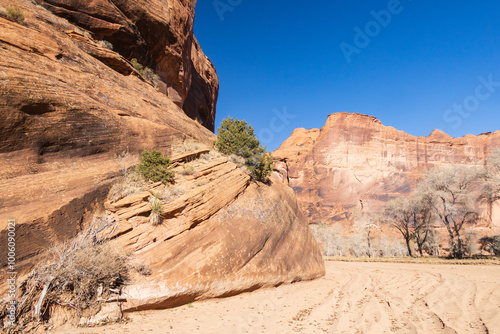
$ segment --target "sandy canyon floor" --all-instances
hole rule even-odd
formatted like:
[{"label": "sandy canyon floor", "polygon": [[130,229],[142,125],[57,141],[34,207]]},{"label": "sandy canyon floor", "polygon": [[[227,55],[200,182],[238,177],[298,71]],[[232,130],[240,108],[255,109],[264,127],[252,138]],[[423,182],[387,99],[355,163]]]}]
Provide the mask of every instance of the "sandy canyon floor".
[{"label": "sandy canyon floor", "polygon": [[131,322],[94,328],[81,328],[63,331],[58,333],[135,333],[215,333],[219,334],[232,333],[423,333],[500,333],[500,265],[447,265],[379,263],[339,262],[327,261],[326,266],[326,277],[313,281],[281,286],[273,289],[266,289],[228,298],[198,302],[175,309],[134,313],[129,315]]}]

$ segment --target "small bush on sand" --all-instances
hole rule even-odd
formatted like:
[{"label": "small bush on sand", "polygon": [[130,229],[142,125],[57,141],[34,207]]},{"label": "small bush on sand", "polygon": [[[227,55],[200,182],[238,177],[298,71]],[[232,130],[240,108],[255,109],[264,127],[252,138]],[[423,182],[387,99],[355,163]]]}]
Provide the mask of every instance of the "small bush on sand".
[{"label": "small bush on sand", "polygon": [[163,183],[172,182],[175,176],[173,172],[168,170],[168,168],[171,164],[169,157],[164,157],[162,153],[158,151],[152,150],[150,151],[146,150],[142,152],[141,161],[136,170],[145,178],[154,182],[161,182]]}]

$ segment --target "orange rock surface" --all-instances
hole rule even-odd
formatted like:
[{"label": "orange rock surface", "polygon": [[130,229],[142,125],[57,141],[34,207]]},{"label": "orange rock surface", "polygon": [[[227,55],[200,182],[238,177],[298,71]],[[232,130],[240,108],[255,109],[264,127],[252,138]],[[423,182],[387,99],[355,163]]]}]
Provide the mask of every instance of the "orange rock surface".
[{"label": "orange rock surface", "polygon": [[[75,236],[87,226],[95,212],[102,214],[110,187],[128,168],[138,163],[140,151],[155,148],[171,156],[177,143],[196,142],[207,148],[172,157],[174,169],[207,153],[216,136],[212,133],[219,80],[213,67],[192,34],[195,1],[179,0],[129,1],[38,0],[0,0],[0,6],[18,5],[26,18],[22,25],[0,16],[0,181],[0,240],[6,240],[8,218],[16,219],[16,268],[19,280],[44,256],[46,250]],[[324,274],[324,265],[317,245],[290,189],[279,183],[269,185],[251,183],[248,175],[221,156],[197,167],[197,174],[180,176],[177,181],[188,190],[181,197],[162,203],[162,225],[153,227],[147,218],[151,210],[149,198],[164,186],[156,184],[131,197],[107,202],[106,207],[116,219],[116,224],[106,236],[139,261],[148,264],[152,270],[151,276],[140,276],[128,287],[126,311],[174,306],[186,301],[229,295],[262,287],[318,277]],[[159,86],[154,88],[130,63],[132,57],[155,70],[162,77]],[[0,259],[0,272],[5,272],[7,256]],[[7,243],[0,241],[0,254],[7,254]],[[107,49],[101,40],[112,42],[113,50]],[[0,292],[5,288],[5,283],[0,283]]]},{"label": "orange rock surface", "polygon": [[[124,311],[133,311],[171,307],[197,300],[232,295],[262,287],[313,279],[324,275],[324,265],[319,249],[299,208],[292,190],[279,182],[268,185],[260,183],[250,183],[250,177],[225,158],[216,158],[205,162],[194,161],[189,164],[197,170],[195,175],[181,176],[179,172],[175,182],[186,191],[183,195],[164,204],[162,210],[162,223],[154,228],[146,218],[151,210],[145,195],[130,196],[117,202],[107,204],[109,209],[116,212],[117,220],[113,228],[117,231],[127,231],[115,238],[116,233],[109,236],[118,245],[126,250],[136,262],[145,264],[151,268],[151,276],[136,276],[123,294],[127,300],[123,307]],[[141,209],[143,215],[131,218],[128,214],[120,214],[119,208],[128,205]],[[150,195],[159,189],[150,190]]]}]

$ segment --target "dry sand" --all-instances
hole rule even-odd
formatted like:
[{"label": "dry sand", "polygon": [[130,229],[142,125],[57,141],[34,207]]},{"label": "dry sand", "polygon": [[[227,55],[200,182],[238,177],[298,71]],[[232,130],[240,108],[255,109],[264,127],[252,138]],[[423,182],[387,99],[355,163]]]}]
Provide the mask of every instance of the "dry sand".
[{"label": "dry sand", "polygon": [[337,262],[327,261],[326,266],[326,276],[321,279],[252,292],[230,298],[198,302],[175,309],[134,313],[129,315],[131,322],[95,328],[77,329],[58,332],[71,334],[86,333],[174,333],[179,334],[190,333],[280,333],[437,333],[500,333],[500,266],[466,265],[451,265]]}]

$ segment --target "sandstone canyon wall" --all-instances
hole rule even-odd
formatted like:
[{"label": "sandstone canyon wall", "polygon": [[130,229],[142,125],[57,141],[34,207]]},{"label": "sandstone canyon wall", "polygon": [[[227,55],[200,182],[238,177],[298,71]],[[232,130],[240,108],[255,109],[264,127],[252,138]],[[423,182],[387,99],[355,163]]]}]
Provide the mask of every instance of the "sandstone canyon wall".
[{"label": "sandstone canyon wall", "polygon": [[[123,167],[114,157],[116,153],[127,151],[136,156],[141,150],[155,148],[168,152],[172,142],[187,139],[210,143],[215,138],[212,132],[218,86],[216,71],[193,37],[194,1],[81,1],[75,0],[57,1],[0,0],[0,7],[18,6],[26,18],[22,25],[0,15],[0,187],[0,231],[7,227],[7,218],[16,217],[20,236],[18,246],[20,259],[30,258],[55,242],[75,235],[81,228],[82,220],[105,198],[111,182]],[[155,69],[162,79],[158,89],[145,80],[128,61],[133,57]],[[204,111],[201,120],[205,127],[190,119],[186,113],[193,117]],[[113,50],[109,50],[99,41],[105,39],[113,44]],[[187,112],[182,109],[183,105],[189,105]]]},{"label": "sandstone canyon wall", "polygon": [[[190,141],[211,145],[215,137],[213,132],[218,86],[217,73],[192,34],[196,0],[155,0],[151,1],[99,0],[94,1],[72,0],[0,0],[0,7],[18,6],[24,14],[25,22],[21,24],[0,16],[0,206],[0,240],[6,240],[7,219],[15,218],[17,224],[16,255],[19,274],[28,271],[46,249],[77,235],[91,219],[96,209],[101,210],[111,185],[125,169],[137,163],[139,152],[144,149],[158,149],[170,155],[172,143]],[[174,268],[161,268],[174,272],[169,279],[179,278],[187,270],[195,268],[197,261],[211,267],[210,258],[200,250],[217,251],[223,262],[231,257],[225,252],[241,252],[234,264],[227,264],[226,272],[251,272],[254,277],[237,287],[240,274],[231,277],[231,291],[235,292],[260,286],[316,277],[322,274],[324,268],[315,243],[294,201],[293,194],[277,196],[284,191],[275,187],[265,190],[250,184],[246,175],[239,175],[242,187],[222,204],[217,199],[202,220],[213,219],[203,233],[219,230],[213,237],[193,241],[189,238],[200,237],[197,230],[161,244],[158,252],[148,253],[148,249],[139,249],[146,259],[173,246],[179,251],[166,258],[156,257],[155,268],[185,261],[182,273]],[[260,221],[234,213],[224,227],[217,225],[212,217],[233,202],[251,206],[254,201],[262,200],[269,196],[268,206],[277,205],[289,216],[275,219],[268,228],[261,228]],[[154,69],[162,79],[156,88],[144,79],[131,65],[132,58]],[[134,237],[152,243],[157,241],[144,224],[140,229],[133,229]],[[209,243],[221,236],[229,243],[243,238],[248,233],[252,234],[248,243],[225,245]],[[207,289],[198,288],[197,295],[217,296],[217,292],[206,293]],[[300,256],[284,259],[298,249],[302,252]],[[6,254],[6,243],[0,242],[0,254]],[[113,50],[105,47],[101,40],[112,42]],[[0,268],[5,271],[6,257],[1,257]],[[117,159],[115,155],[128,152],[126,159]],[[187,284],[192,284],[198,277],[188,276]],[[181,248],[192,242],[192,248],[183,252]],[[221,179],[217,185],[222,188],[227,180]],[[230,293],[228,289],[219,289],[221,294]],[[218,270],[216,266],[209,269],[212,273]],[[268,265],[274,268],[265,274]],[[209,284],[208,275],[202,284]],[[239,195],[245,188],[247,196]]]},{"label": "sandstone canyon wall", "polygon": [[[395,197],[409,194],[418,180],[427,169],[444,164],[462,164],[482,166],[492,149],[500,147],[500,131],[475,136],[470,135],[460,138],[453,138],[439,130],[435,130],[427,137],[416,137],[386,126],[374,117],[358,114],[336,113],[329,116],[325,125],[320,129],[296,129],[288,139],[273,154],[275,158],[275,175],[294,189],[300,204],[310,222],[342,222],[348,225],[353,222],[353,214],[378,212],[387,201]],[[500,228],[500,210],[496,205],[491,221],[486,212],[482,224]]]}]

